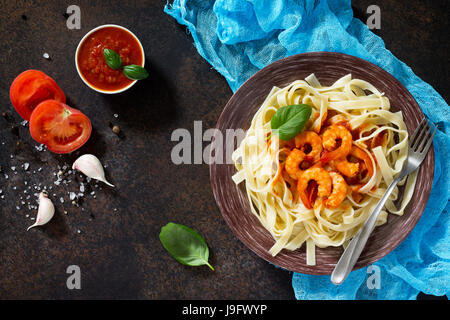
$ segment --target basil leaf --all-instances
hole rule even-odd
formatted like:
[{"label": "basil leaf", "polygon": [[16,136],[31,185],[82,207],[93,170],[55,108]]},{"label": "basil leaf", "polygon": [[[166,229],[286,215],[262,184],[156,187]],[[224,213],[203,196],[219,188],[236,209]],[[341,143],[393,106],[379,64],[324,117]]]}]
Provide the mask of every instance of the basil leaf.
[{"label": "basil leaf", "polygon": [[118,69],[122,68],[122,60],[119,54],[118,54],[114,51],[110,49],[104,49],[104,57],[107,64],[110,68],[114,69]]},{"label": "basil leaf", "polygon": [[271,128],[274,134],[278,135],[280,139],[287,141],[293,138],[300,132],[301,132],[304,126],[310,117],[312,112],[311,106],[304,104],[298,105],[292,105],[281,107],[274,115],[271,120]]},{"label": "basil leaf", "polygon": [[132,80],[141,80],[147,78],[149,75],[147,71],[143,67],[136,65],[128,65],[123,68],[123,74],[128,78]]},{"label": "basil leaf", "polygon": [[161,242],[163,246],[169,253],[173,257],[179,262],[185,265],[194,266],[207,265],[210,269],[214,271],[214,268],[208,263],[209,253],[209,249],[204,239],[195,231],[183,225],[170,222],[166,226],[162,227],[159,236]]}]

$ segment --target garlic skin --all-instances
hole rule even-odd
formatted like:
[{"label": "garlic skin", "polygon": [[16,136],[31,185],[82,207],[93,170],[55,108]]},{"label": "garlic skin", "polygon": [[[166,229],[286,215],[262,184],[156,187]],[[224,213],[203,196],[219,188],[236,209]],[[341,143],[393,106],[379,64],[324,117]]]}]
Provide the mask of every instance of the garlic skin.
[{"label": "garlic skin", "polygon": [[41,192],[39,196],[39,204],[38,211],[35,223],[27,228],[27,231],[36,226],[40,226],[45,224],[49,222],[52,218],[54,215],[55,210],[54,206],[52,202],[48,197],[46,193],[42,192]]},{"label": "garlic skin", "polygon": [[72,169],[80,171],[87,176],[94,179],[101,181],[110,186],[115,187],[105,179],[105,175],[103,167],[101,163],[97,157],[91,154],[86,154],[79,157],[72,165]]}]

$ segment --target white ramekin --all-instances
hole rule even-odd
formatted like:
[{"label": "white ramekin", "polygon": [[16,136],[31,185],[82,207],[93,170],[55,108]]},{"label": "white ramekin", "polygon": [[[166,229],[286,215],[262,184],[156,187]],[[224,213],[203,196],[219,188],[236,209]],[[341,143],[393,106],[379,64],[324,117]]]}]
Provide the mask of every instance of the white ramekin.
[{"label": "white ramekin", "polygon": [[79,50],[81,46],[86,39],[90,35],[94,32],[100,29],[108,27],[116,27],[126,31],[132,35],[137,41],[140,47],[142,54],[143,59],[142,62],[142,67],[146,66],[145,65],[145,55],[143,47],[140,41],[136,35],[132,32],[126,28],[119,25],[111,24],[106,24],[97,27],[89,31],[80,41],[77,47],[75,54],[75,63],[77,71],[80,77],[87,86],[96,91],[101,93],[110,94],[114,94],[119,93],[125,91],[134,85],[138,81],[136,80],[132,81],[129,85],[120,89],[112,91],[110,90],[103,90],[95,87],[90,84],[83,76],[80,70],[78,63],[78,58],[77,60]]}]

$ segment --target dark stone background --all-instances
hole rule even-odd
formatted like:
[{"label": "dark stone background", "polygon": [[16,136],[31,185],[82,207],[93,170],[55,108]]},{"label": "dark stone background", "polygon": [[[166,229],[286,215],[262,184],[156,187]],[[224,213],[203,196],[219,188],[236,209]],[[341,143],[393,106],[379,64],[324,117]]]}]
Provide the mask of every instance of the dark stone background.
[{"label": "dark stone background", "polygon": [[[177,143],[170,141],[172,130],[185,127],[192,132],[194,120],[201,120],[205,129],[214,127],[221,111],[232,94],[225,80],[197,53],[185,28],[163,12],[164,1],[76,1],[82,12],[82,30],[67,30],[64,12],[73,1],[6,1],[0,0],[0,112],[7,112],[7,119],[0,118],[0,186],[6,199],[0,199],[0,298],[9,299],[294,299],[290,273],[276,268],[257,257],[235,238],[223,220],[211,193],[208,165],[173,165],[170,159],[171,148]],[[52,76],[66,93],[69,105],[80,109],[91,118],[94,130],[92,137],[80,152],[96,154],[106,166],[107,178],[118,187],[114,189],[103,186],[101,190],[91,181],[89,191],[96,191],[96,198],[87,194],[79,208],[68,201],[68,192],[78,190],[80,178],[60,187],[52,185],[59,166],[70,165],[79,154],[59,156],[46,151],[38,152],[26,126],[20,125],[21,120],[11,106],[8,93],[10,84],[16,75],[29,68],[40,69]],[[448,82],[448,1],[397,1],[391,0],[377,3],[370,1],[353,1],[355,16],[366,22],[366,8],[373,3],[381,7],[382,27],[374,32],[383,37],[387,47],[448,100],[449,95]],[[81,37],[92,28],[105,23],[119,24],[131,29],[140,39],[146,51],[146,66],[152,76],[125,93],[118,95],[103,95],[90,90],[78,77],[74,64],[74,51]],[[163,249],[158,239],[159,229],[169,221],[185,224],[194,228],[205,237],[211,249],[210,261],[217,271],[213,272],[206,267],[191,268],[176,263]],[[30,185],[55,186],[50,193],[57,209],[54,219],[46,226],[26,231],[37,211],[21,206],[20,196],[24,197],[24,180]],[[82,290],[67,290],[66,285],[66,268],[70,265],[80,265]],[[110,131],[110,122],[121,127],[123,134],[119,137]],[[20,166],[27,161],[31,168],[25,172]],[[51,60],[47,62],[42,56],[44,52],[50,53]],[[63,204],[57,200],[62,196],[66,199]],[[17,166],[17,175],[10,167]]]}]

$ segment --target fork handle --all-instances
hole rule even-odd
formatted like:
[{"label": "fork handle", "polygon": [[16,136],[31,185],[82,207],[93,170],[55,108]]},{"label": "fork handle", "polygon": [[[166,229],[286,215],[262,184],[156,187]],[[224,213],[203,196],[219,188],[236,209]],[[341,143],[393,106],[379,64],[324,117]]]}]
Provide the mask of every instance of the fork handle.
[{"label": "fork handle", "polygon": [[401,178],[397,177],[392,182],[387,189],[385,193],[364,224],[355,235],[352,239],[339,260],[331,276],[331,280],[334,284],[338,285],[342,283],[353,268],[365,246],[369,237],[374,229],[376,221],[380,213],[389,197]]}]

